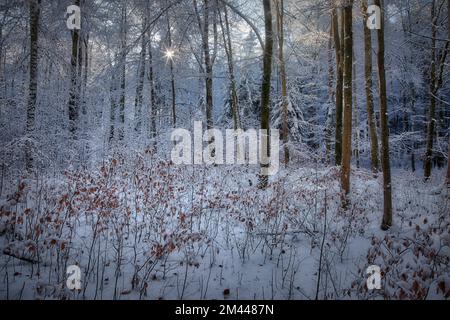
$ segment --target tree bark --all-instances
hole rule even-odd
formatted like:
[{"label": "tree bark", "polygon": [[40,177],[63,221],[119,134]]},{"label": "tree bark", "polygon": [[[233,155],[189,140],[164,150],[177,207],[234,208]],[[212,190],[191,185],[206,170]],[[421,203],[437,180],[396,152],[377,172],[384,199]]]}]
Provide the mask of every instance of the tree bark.
[{"label": "tree bark", "polygon": [[[269,135],[270,115],[270,99],[272,66],[273,44],[273,30],[272,17],[271,0],[263,0],[265,28],[265,41],[263,63],[263,77],[261,93],[261,129],[266,131]],[[260,152],[269,155],[270,145],[269,136],[265,139],[261,139],[262,142],[260,148]],[[268,182],[268,176],[264,174],[259,175],[259,188],[263,189],[267,188]],[[261,164],[261,168],[263,172],[268,169],[268,165],[264,164]]]},{"label": "tree bark", "polygon": [[127,42],[127,9],[126,0],[122,0],[122,18],[120,31],[121,43],[121,50],[120,73],[120,87],[119,110],[119,121],[120,125],[119,130],[119,140],[123,140],[125,135],[125,111],[126,89],[126,72]]},{"label": "tree bark", "polygon": [[154,75],[153,59],[152,36],[149,30],[148,40],[149,39],[148,47],[149,63],[149,72],[148,76],[150,88],[150,103],[151,103],[149,111],[149,137],[151,141],[152,145],[155,150],[156,146],[156,126],[157,108],[157,104]]},{"label": "tree bark", "polygon": [[430,101],[428,119],[427,130],[426,147],[426,151],[424,163],[424,176],[426,180],[430,178],[432,166],[433,150],[433,144],[435,124],[436,95],[436,46],[437,24],[437,16],[435,8],[435,0],[432,0],[431,5],[431,20],[432,24],[431,27],[432,32],[431,41],[431,55],[430,60],[431,64],[430,69]]},{"label": "tree bark", "polygon": [[211,129],[213,126],[212,112],[213,110],[213,81],[212,77],[213,71],[209,45],[209,11],[210,9],[209,0],[204,0],[204,9],[203,40],[203,47],[205,63],[205,77],[206,99],[206,119],[207,129]]},{"label": "tree bark", "polygon": [[30,0],[29,5],[30,15],[29,19],[30,37],[30,61],[29,90],[27,102],[27,109],[26,132],[28,137],[25,148],[26,171],[29,176],[33,175],[34,167],[33,148],[31,140],[34,138],[35,128],[35,117],[37,97],[38,60],[39,48],[38,43],[40,16],[40,8],[41,0]]},{"label": "tree bark", "polygon": [[113,68],[113,73],[111,78],[110,91],[110,124],[108,141],[110,145],[113,143],[115,135],[116,109],[117,111],[116,93],[117,89],[115,73],[115,71]]},{"label": "tree bark", "polygon": [[[69,100],[68,104],[69,116],[69,131],[73,140],[77,139],[77,133],[79,113],[80,87],[80,83],[79,70],[81,55],[81,42],[80,31],[75,28],[72,32],[72,53],[71,58],[70,79]],[[76,0],[74,5],[80,6],[80,0]]]},{"label": "tree bark", "polygon": [[392,206],[391,191],[392,187],[391,182],[390,161],[389,150],[389,136],[388,117],[387,94],[386,86],[385,65],[384,31],[384,8],[381,0],[375,0],[373,3],[381,8],[381,29],[377,29],[377,35],[378,49],[377,58],[379,85],[380,111],[381,141],[381,145],[382,157],[381,162],[383,174],[383,192],[384,204],[383,217],[381,225],[382,230],[388,230],[392,225]]},{"label": "tree bark", "polygon": [[282,138],[284,149],[284,162],[286,166],[289,164],[289,121],[288,109],[289,107],[289,99],[288,95],[287,82],[286,67],[284,55],[284,0],[276,0],[277,23],[278,45],[278,56],[280,67],[280,73],[282,96]]},{"label": "tree bark", "polygon": [[87,85],[89,74],[89,35],[88,33],[85,37],[84,42],[84,74],[82,88],[82,113],[85,118],[87,114],[87,100],[86,102],[87,96]]},{"label": "tree bark", "polygon": [[225,27],[222,20],[221,15],[219,15],[223,37],[225,52],[227,57],[229,77],[230,77],[230,88],[232,109],[234,129],[236,130],[241,128],[240,113],[239,108],[239,104],[236,86],[236,82],[234,70],[233,56],[233,52],[231,38],[227,6],[224,5],[224,13]]},{"label": "tree bark", "polygon": [[[174,67],[173,58],[169,58],[170,78],[171,92],[172,114],[172,124],[175,129],[177,121],[176,110],[176,89],[175,82]],[[172,38],[170,20],[168,13],[167,14],[167,36],[168,46],[169,50],[173,50],[172,45]]]},{"label": "tree bark", "polygon": [[352,151],[352,107],[353,99],[352,84],[353,50],[353,38],[352,21],[353,16],[352,12],[353,6],[353,0],[346,0],[344,4],[343,14],[344,18],[344,71],[343,69],[344,74],[343,78],[344,82],[343,90],[344,108],[343,131],[342,155],[341,184],[343,192],[343,202],[344,207],[348,201],[348,195],[350,192],[350,174],[351,166],[350,166]]},{"label": "tree bark", "polygon": [[143,90],[145,74],[146,64],[146,51],[147,41],[146,32],[147,24],[147,20],[145,17],[143,24],[142,39],[140,56],[138,72],[138,79],[136,88],[135,105],[135,132],[137,136],[140,136],[142,127],[142,114],[143,94]]},{"label": "tree bark", "polygon": [[334,81],[334,77],[333,46],[333,29],[332,14],[331,16],[330,37],[328,43],[328,48],[327,52],[328,58],[328,108],[325,126],[325,132],[326,154],[326,162],[330,164],[332,143],[333,121],[333,113],[335,110],[335,100]]},{"label": "tree bark", "polygon": [[334,6],[332,12],[332,16],[333,34],[335,51],[336,61],[336,87],[335,91],[336,117],[335,145],[335,165],[341,165],[342,161],[342,123],[343,101],[343,55],[342,51],[343,45],[341,41],[340,29],[343,29],[343,26],[339,27],[338,9]]},{"label": "tree bark", "polygon": [[[446,180],[447,186],[450,186],[450,140],[449,138],[448,151],[448,156],[447,163],[448,161],[447,170]],[[448,0],[447,11],[448,9],[448,42],[450,42],[450,0]],[[450,68],[450,65],[449,66]]]},{"label": "tree bark", "polygon": [[365,82],[366,105],[367,111],[369,133],[370,137],[371,149],[371,166],[373,173],[377,173],[379,171],[378,148],[378,139],[376,130],[376,126],[374,110],[373,88],[372,73],[373,68],[372,65],[372,45],[371,30],[366,26],[366,22],[368,18],[367,9],[368,7],[367,0],[363,0],[361,8],[363,16],[364,44]]},{"label": "tree bark", "polygon": [[[352,91],[354,96],[353,101],[353,113],[352,111],[353,117],[354,137],[355,141],[354,146],[353,153],[356,159],[356,167],[359,168],[360,166],[360,144],[361,138],[359,126],[360,120],[359,107],[357,97],[358,88],[357,90],[356,71],[356,65],[357,64],[353,63],[352,77],[353,81],[353,86]],[[354,49],[352,55],[352,61],[355,61]]]}]

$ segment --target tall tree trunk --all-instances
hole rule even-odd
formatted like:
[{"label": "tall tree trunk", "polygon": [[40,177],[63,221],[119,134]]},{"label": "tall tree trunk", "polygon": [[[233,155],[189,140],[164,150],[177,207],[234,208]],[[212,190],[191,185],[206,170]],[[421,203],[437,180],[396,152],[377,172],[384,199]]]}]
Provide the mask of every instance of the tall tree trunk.
[{"label": "tall tree trunk", "polygon": [[[174,67],[173,58],[169,57],[170,78],[171,92],[172,114],[172,122],[174,129],[176,126],[177,119],[176,112],[176,91],[175,82]],[[168,12],[167,15],[167,36],[168,46],[169,50],[173,50],[172,45],[172,38],[170,20]]]},{"label": "tall tree trunk", "polygon": [[30,43],[30,63],[29,90],[27,102],[27,109],[26,132],[28,137],[25,149],[26,170],[30,177],[33,173],[34,167],[33,148],[32,143],[30,140],[34,138],[35,128],[35,117],[37,97],[38,57],[39,50],[38,43],[40,16],[40,8],[41,0],[29,0],[30,9],[29,7]]},{"label": "tall tree trunk", "polygon": [[87,114],[87,85],[89,73],[89,34],[86,34],[84,41],[84,74],[82,86],[82,113],[85,118]]},{"label": "tall tree trunk", "polygon": [[147,36],[146,38],[147,19],[145,18],[143,23],[142,32],[142,38],[140,58],[139,63],[138,74],[138,78],[136,90],[135,105],[135,132],[138,137],[141,133],[142,123],[142,115],[143,93],[143,89],[145,76],[146,62],[146,56]]},{"label": "tall tree trunk", "polygon": [[208,129],[212,128],[213,124],[212,112],[213,110],[213,81],[212,77],[213,73],[213,63],[211,57],[209,45],[209,15],[210,7],[209,0],[204,0],[204,6],[203,8],[204,12],[203,23],[202,21],[198,9],[196,0],[193,0],[194,7],[202,41],[203,56],[204,62],[205,86],[206,91],[205,104],[206,121]]},{"label": "tall tree trunk", "polygon": [[278,47],[278,56],[280,67],[279,71],[281,80],[282,100],[282,136],[284,148],[284,160],[286,167],[289,163],[289,122],[288,124],[289,118],[288,112],[289,104],[289,99],[288,95],[287,82],[286,67],[284,55],[284,0],[277,0],[276,3],[277,21]]},{"label": "tall tree trunk", "polygon": [[127,0],[122,0],[121,26],[120,31],[121,46],[120,69],[120,87],[119,110],[119,128],[118,137],[120,141],[124,139],[125,135],[125,113],[126,91],[126,69],[127,47]]},{"label": "tall tree trunk", "polygon": [[[354,62],[353,65],[352,75],[353,81],[353,87],[352,89],[354,97],[353,100],[353,122],[355,143],[353,153],[356,159],[356,167],[359,168],[360,166],[360,145],[361,137],[359,125],[360,121],[360,114],[358,102],[357,97],[357,92],[356,69],[356,65]],[[354,49],[352,55],[352,60],[355,61]]]},{"label": "tall tree trunk", "polygon": [[336,120],[335,143],[335,165],[341,165],[342,161],[342,124],[343,102],[343,43],[341,43],[341,35],[343,33],[339,30],[343,29],[343,19],[341,19],[341,29],[339,23],[338,11],[335,4],[332,11],[332,16],[333,34],[335,51],[336,61],[336,91],[335,89],[336,97],[336,109]]},{"label": "tall tree trunk", "polygon": [[352,82],[353,52],[353,38],[352,21],[353,16],[352,12],[353,6],[353,0],[346,0],[344,4],[343,14],[344,18],[344,71],[344,77],[343,95],[344,101],[343,130],[342,157],[341,180],[341,184],[343,191],[343,203],[345,206],[348,200],[347,197],[350,191],[350,178],[352,147],[351,143],[352,137],[352,105],[353,101]]},{"label": "tall tree trunk", "polygon": [[213,78],[212,80],[213,69],[211,59],[209,44],[209,11],[210,9],[209,0],[204,0],[204,15],[203,38],[203,45],[205,64],[205,76],[206,98],[206,117],[207,129],[211,129],[213,126],[212,114],[213,108]]},{"label": "tall tree trunk", "polygon": [[368,18],[367,9],[368,7],[367,0],[363,0],[361,7],[364,19],[363,18],[364,41],[365,81],[366,105],[367,109],[368,125],[370,137],[371,149],[371,167],[373,172],[376,173],[379,171],[378,148],[378,139],[376,130],[376,126],[374,110],[373,88],[372,73],[372,45],[371,30],[366,26],[366,22]]},{"label": "tall tree trunk", "polygon": [[108,139],[110,146],[114,140],[115,135],[116,123],[115,125],[116,119],[117,102],[116,100],[117,86],[116,84],[115,69],[113,69],[113,73],[111,78],[110,91],[110,124],[109,135]]},{"label": "tall tree trunk", "polygon": [[6,97],[6,90],[3,89],[6,88],[6,83],[4,75],[4,61],[3,56],[4,58],[3,51],[3,24],[4,23],[0,22],[0,102],[4,102],[3,101]]},{"label": "tall tree trunk", "polygon": [[[271,0],[263,0],[265,28],[265,40],[263,64],[263,77],[261,93],[261,129],[266,131],[268,136],[261,139],[260,153],[269,155],[270,147],[269,133],[270,117],[270,99],[272,66],[273,44],[273,30],[272,17]],[[261,164],[261,168],[263,172],[259,177],[259,188],[263,189],[267,188],[268,182],[268,177],[266,173],[269,165]]]},{"label": "tall tree trunk", "polygon": [[[331,163],[330,162],[332,143],[333,117],[333,113],[335,109],[335,105],[334,76],[333,47],[333,21],[331,23],[330,30],[330,37],[328,43],[328,48],[327,52],[328,58],[328,107],[325,128],[326,157],[327,163]],[[331,20],[332,21],[332,14],[331,16]]]},{"label": "tall tree trunk", "polygon": [[388,108],[387,103],[386,77],[385,72],[385,58],[384,35],[384,7],[381,0],[375,0],[373,3],[381,8],[381,28],[377,30],[377,35],[378,49],[377,58],[379,85],[380,111],[381,143],[382,158],[381,162],[383,174],[383,190],[384,206],[383,217],[381,227],[384,230],[389,229],[392,224],[392,205],[391,192],[392,188],[391,181],[389,148]]},{"label": "tall tree trunk", "polygon": [[[78,120],[79,116],[80,85],[79,68],[81,56],[80,52],[81,50],[81,41],[80,32],[77,28],[72,31],[72,53],[71,58],[70,79],[69,100],[68,104],[69,116],[69,129],[72,139],[76,139],[77,137]],[[74,5],[80,6],[80,0],[76,0]]]},{"label": "tall tree trunk", "polygon": [[148,42],[149,68],[149,72],[148,76],[150,88],[150,103],[151,103],[149,111],[149,133],[150,133],[149,137],[152,142],[152,145],[155,150],[156,146],[156,129],[157,105],[154,75],[153,58],[152,37],[151,32],[149,29]]},{"label": "tall tree trunk", "polygon": [[431,64],[430,71],[430,102],[429,109],[427,130],[426,147],[426,151],[424,163],[424,175],[425,179],[429,178],[431,174],[433,153],[433,144],[435,124],[436,94],[436,47],[437,25],[437,17],[435,5],[435,0],[432,0],[431,7],[431,20],[432,24],[431,28],[432,32],[431,41],[431,55],[430,60]]},{"label": "tall tree trunk", "polygon": [[225,27],[222,20],[221,15],[219,15],[223,37],[225,52],[227,57],[229,77],[230,77],[230,87],[232,110],[234,129],[236,130],[241,128],[240,113],[239,108],[239,104],[236,86],[236,82],[234,70],[233,53],[230,30],[228,14],[228,9],[226,5],[223,5],[224,13]]},{"label": "tall tree trunk", "polygon": [[[447,159],[448,163],[447,170],[447,174],[446,178],[447,186],[450,186],[450,140],[449,138],[448,153],[448,157]],[[450,0],[448,0],[447,11],[448,9],[448,42],[450,42]],[[449,67],[450,69],[450,64]]]}]

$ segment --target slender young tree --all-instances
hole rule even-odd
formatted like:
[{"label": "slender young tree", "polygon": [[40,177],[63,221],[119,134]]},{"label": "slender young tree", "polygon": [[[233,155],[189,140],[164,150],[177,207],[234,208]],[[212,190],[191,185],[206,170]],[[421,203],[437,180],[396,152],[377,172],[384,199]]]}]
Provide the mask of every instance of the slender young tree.
[{"label": "slender young tree", "polygon": [[84,71],[82,85],[82,113],[86,121],[87,109],[87,85],[88,81],[90,64],[89,61],[89,56],[90,58],[89,51],[90,48],[89,43],[90,38],[88,33],[87,32],[83,41],[84,46]]},{"label": "slender young tree", "polygon": [[[116,115],[117,105],[116,96],[117,86],[116,81],[115,72],[113,72],[111,77],[110,90],[110,121],[109,132],[108,141],[110,146],[113,143],[115,135],[115,131],[116,127],[115,125],[116,119]],[[112,68],[113,70],[116,68]]]},{"label": "slender young tree", "polygon": [[444,46],[441,50],[437,46],[437,38],[439,14],[441,11],[442,6],[436,9],[436,0],[431,1],[431,19],[432,23],[431,30],[432,34],[431,39],[430,79],[429,77],[430,84],[429,86],[430,100],[427,129],[426,146],[426,150],[424,162],[424,174],[425,180],[428,180],[431,174],[433,155],[433,143],[435,135],[436,119],[436,106],[438,98],[437,97],[439,91],[443,83],[443,76],[445,63],[449,48],[449,41],[446,41]]},{"label": "slender young tree", "polygon": [[340,28],[338,13],[337,4],[335,1],[332,11],[332,24],[334,44],[336,60],[336,87],[335,91],[336,117],[335,145],[335,165],[341,165],[342,159],[342,124],[343,102],[343,44],[341,40],[341,36],[343,27],[343,19],[341,19],[341,26]]},{"label": "slender young tree", "polygon": [[222,19],[222,15],[219,13],[219,18],[221,26],[224,45],[226,56],[227,56],[228,70],[230,81],[230,89],[232,109],[234,129],[236,130],[241,128],[241,124],[239,106],[239,102],[237,93],[235,73],[234,71],[233,52],[231,37],[229,21],[228,14],[228,9],[226,5],[223,5],[224,19]]},{"label": "slender young tree", "polygon": [[29,0],[29,17],[30,39],[30,51],[29,74],[29,89],[27,101],[27,109],[26,132],[28,137],[25,149],[25,156],[27,175],[32,176],[34,169],[34,163],[32,142],[30,141],[33,137],[35,130],[35,119],[37,96],[37,86],[39,50],[38,42],[39,36],[40,10],[41,0]]},{"label": "slender young tree", "polygon": [[156,127],[157,107],[158,109],[157,103],[155,85],[154,67],[153,65],[154,61],[153,58],[152,37],[151,30],[149,27],[148,36],[148,50],[149,64],[148,77],[150,89],[150,96],[149,117],[149,138],[151,141],[153,149],[157,148],[156,147]]},{"label": "slender young tree", "polygon": [[357,86],[356,75],[356,64],[354,63],[355,59],[354,50],[353,51],[353,68],[352,73],[353,83],[353,87],[352,89],[354,98],[353,99],[353,112],[352,110],[353,118],[353,126],[356,130],[353,130],[354,134],[354,139],[355,141],[353,149],[353,154],[356,160],[356,167],[359,168],[360,166],[360,149],[361,133],[359,129],[360,117],[360,113],[357,95],[358,90]]},{"label": "slender young tree", "polygon": [[[331,21],[330,30],[330,37],[328,41],[327,55],[328,57],[328,108],[325,126],[325,132],[326,154],[326,161],[330,164],[332,143],[333,121],[333,116],[335,109],[335,105],[334,76],[333,46],[333,24]],[[330,15],[331,20],[332,22],[332,15]]]},{"label": "slender young tree", "polygon": [[[81,66],[80,68],[81,60],[81,43],[80,30],[74,29],[72,32],[72,52],[71,56],[70,79],[69,100],[68,104],[69,122],[69,129],[72,139],[77,139],[77,132],[79,114],[80,96],[80,78]],[[80,5],[80,0],[76,0],[75,5],[79,7]]]},{"label": "slender young tree", "polygon": [[352,28],[353,16],[352,12],[353,8],[353,0],[345,0],[343,9],[344,37],[344,49],[343,88],[343,105],[344,103],[343,128],[342,158],[341,179],[341,184],[344,195],[343,196],[343,205],[347,203],[350,190],[350,178],[352,147],[352,113],[353,95],[352,86],[353,52],[353,32]]},{"label": "slender young tree", "polygon": [[[448,150],[448,154],[447,163],[448,161],[447,169],[446,182],[448,187],[449,186],[450,188],[450,140],[449,138]],[[450,41],[450,0],[448,0],[447,8],[448,14],[448,20],[447,18],[448,24],[448,39],[447,43],[449,43]],[[449,70],[450,68],[450,63],[449,65]]]},{"label": "slender young tree", "polygon": [[288,147],[289,139],[289,114],[288,116],[289,101],[287,84],[286,65],[284,55],[284,0],[276,0],[277,33],[278,37],[278,58],[280,66],[279,71],[281,81],[282,97],[282,136],[284,148],[284,160],[286,167],[289,163],[289,145]]},{"label": "slender young tree", "polygon": [[[173,56],[172,56],[168,55],[167,58],[169,63],[170,73],[171,98],[172,110],[172,124],[175,129],[177,121],[176,106],[176,89],[175,80],[174,67]],[[168,12],[166,16],[167,24],[167,35],[168,49],[172,54],[173,55],[173,50],[171,25],[170,20]]]},{"label": "slender young tree", "polygon": [[427,130],[426,147],[426,151],[424,163],[424,175],[425,179],[429,178],[431,174],[433,153],[433,146],[435,123],[436,95],[436,47],[437,25],[437,20],[438,18],[436,12],[436,1],[432,0],[431,5],[431,34],[432,32],[431,41],[431,56],[430,63],[431,61],[430,72],[430,100],[428,120]]},{"label": "slender young tree", "polygon": [[381,15],[380,20],[381,28],[377,30],[377,38],[378,46],[377,59],[379,87],[380,113],[381,139],[381,151],[382,155],[381,162],[383,174],[383,194],[384,204],[383,217],[381,225],[381,230],[386,230],[390,228],[392,224],[392,207],[391,192],[392,188],[390,166],[389,143],[388,111],[385,67],[384,26],[385,28],[384,15],[384,7],[381,0],[375,0],[374,4],[381,8]]},{"label": "slender young tree", "polygon": [[3,89],[5,86],[6,82],[5,82],[3,66],[3,23],[4,22],[0,21],[0,101],[4,101],[3,100],[5,97],[5,92]]},{"label": "slender young tree", "polygon": [[[264,130],[269,134],[270,118],[270,99],[272,66],[273,46],[273,30],[272,15],[271,0],[263,0],[265,29],[265,41],[263,59],[263,78],[261,92],[261,129]],[[265,174],[268,168],[268,164],[261,164],[261,168],[263,172],[259,177],[259,188],[263,189],[267,188],[268,182],[268,176]],[[262,142],[260,148],[260,152],[264,155],[269,155],[270,145],[269,137],[261,139]]]},{"label": "slender young tree", "polygon": [[120,29],[120,87],[119,110],[119,136],[119,140],[123,140],[125,135],[125,111],[126,89],[126,71],[127,49],[127,0],[122,0],[121,26]]},{"label": "slender young tree", "polygon": [[366,106],[367,110],[367,120],[371,146],[371,166],[373,173],[377,173],[379,171],[378,148],[378,139],[376,130],[376,126],[374,110],[373,86],[372,77],[372,43],[371,30],[365,25],[368,18],[367,8],[368,9],[367,0],[362,0],[361,8],[364,19],[363,18],[364,48],[365,81]]},{"label": "slender young tree", "polygon": [[205,103],[206,123],[207,129],[211,129],[213,126],[213,120],[212,116],[213,108],[213,60],[211,56],[210,47],[210,39],[209,35],[210,31],[210,17],[211,5],[210,0],[203,0],[203,22],[198,9],[197,1],[193,0],[194,7],[201,36],[203,53],[204,62],[205,86],[206,92]]},{"label": "slender young tree", "polygon": [[142,112],[143,96],[144,78],[145,80],[146,60],[147,34],[146,30],[147,26],[147,20],[148,19],[144,18],[141,37],[142,37],[141,48],[138,71],[138,77],[136,89],[135,104],[135,132],[138,137],[141,133],[142,123]]}]

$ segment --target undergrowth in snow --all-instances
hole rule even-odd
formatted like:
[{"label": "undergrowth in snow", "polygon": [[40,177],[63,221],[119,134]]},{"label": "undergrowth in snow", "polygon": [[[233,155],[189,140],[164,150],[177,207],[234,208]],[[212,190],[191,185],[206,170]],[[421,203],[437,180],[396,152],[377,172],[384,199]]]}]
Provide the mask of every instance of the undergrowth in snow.
[{"label": "undergrowth in snow", "polygon": [[[316,166],[288,169],[271,178],[268,190],[257,189],[257,167],[175,166],[169,162],[157,160],[148,152],[131,159],[119,156],[110,160],[94,171],[67,172],[63,177],[19,181],[0,201],[0,298],[6,299],[333,299],[442,299],[450,296],[450,242],[449,191],[437,179],[424,183],[411,173],[395,171],[393,177],[394,226],[387,233],[380,230],[382,211],[381,177],[376,178],[367,170],[353,169],[351,200],[346,210],[342,210],[338,168]],[[66,270],[69,265],[78,265],[82,271],[82,289],[70,291],[66,286]],[[380,266],[382,274],[382,289],[368,291],[366,268],[374,264]]]}]

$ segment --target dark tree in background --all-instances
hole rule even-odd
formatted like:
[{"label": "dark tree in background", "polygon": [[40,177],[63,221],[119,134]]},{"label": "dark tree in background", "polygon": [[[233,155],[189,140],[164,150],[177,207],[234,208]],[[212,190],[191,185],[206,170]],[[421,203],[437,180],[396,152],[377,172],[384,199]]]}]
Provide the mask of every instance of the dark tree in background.
[{"label": "dark tree in background", "polygon": [[378,70],[379,89],[380,109],[381,143],[381,147],[382,157],[381,161],[383,173],[383,196],[384,202],[383,217],[381,227],[383,230],[387,230],[392,224],[392,199],[391,170],[390,165],[389,142],[388,112],[386,83],[385,64],[385,49],[384,30],[385,26],[384,17],[384,7],[381,0],[375,0],[375,4],[381,8],[381,28],[377,30],[378,54],[377,52]]},{"label": "dark tree in background", "polygon": [[347,197],[350,192],[350,164],[352,152],[352,127],[353,87],[352,77],[353,65],[353,32],[352,28],[353,18],[353,0],[346,0],[344,3],[343,13],[344,35],[343,43],[344,45],[344,54],[343,83],[343,105],[344,109],[343,124],[343,129],[342,158],[341,183],[345,199],[344,200],[344,204],[348,201]]},{"label": "dark tree in background", "polygon": [[33,155],[33,143],[35,127],[35,120],[37,96],[38,61],[39,47],[38,41],[39,35],[40,11],[41,0],[29,0],[29,6],[30,18],[29,22],[30,34],[30,52],[29,75],[29,79],[27,107],[26,132],[28,137],[27,137],[25,154],[26,162],[26,169],[28,174],[31,175],[33,171],[34,162]]},{"label": "dark tree in background", "polygon": [[[269,135],[270,124],[270,104],[271,82],[272,67],[273,45],[273,28],[272,17],[271,0],[263,0],[264,11],[265,33],[264,58],[263,59],[263,78],[261,90],[261,129],[266,131]],[[262,156],[269,155],[270,145],[269,136],[265,139],[261,139],[261,143],[259,152],[262,153]],[[268,175],[262,174],[259,178],[259,188],[266,189],[268,182]],[[261,164],[261,168],[265,173],[268,168],[268,164]]]}]

